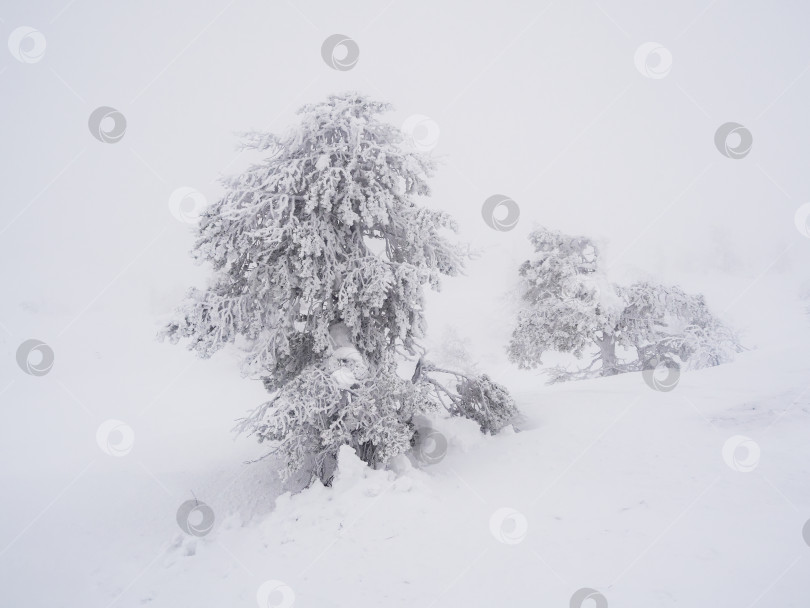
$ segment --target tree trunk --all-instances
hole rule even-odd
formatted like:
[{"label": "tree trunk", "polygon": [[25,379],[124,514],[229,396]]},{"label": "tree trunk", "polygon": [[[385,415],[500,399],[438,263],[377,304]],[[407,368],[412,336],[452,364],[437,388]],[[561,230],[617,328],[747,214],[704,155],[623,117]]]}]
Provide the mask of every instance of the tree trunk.
[{"label": "tree trunk", "polygon": [[601,376],[612,376],[618,373],[615,349],[616,344],[614,335],[610,334],[604,334],[602,338],[595,340],[600,349],[600,357],[602,365],[601,372]]}]

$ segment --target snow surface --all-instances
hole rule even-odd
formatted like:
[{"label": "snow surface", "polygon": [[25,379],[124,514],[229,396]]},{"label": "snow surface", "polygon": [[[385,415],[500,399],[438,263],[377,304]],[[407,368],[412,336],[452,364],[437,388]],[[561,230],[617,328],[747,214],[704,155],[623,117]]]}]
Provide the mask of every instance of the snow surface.
[{"label": "snow surface", "polygon": [[[342,451],[334,485],[290,493],[276,481],[272,459],[248,465],[241,461],[264,453],[249,441],[218,445],[206,428],[192,429],[200,437],[181,443],[149,426],[148,411],[136,428],[133,450],[120,458],[97,452],[69,473],[6,474],[0,531],[2,606],[257,606],[257,594],[266,606],[567,606],[573,592],[586,586],[601,591],[611,606],[807,606],[810,551],[801,531],[810,514],[810,415],[810,349],[803,329],[788,346],[766,347],[743,354],[734,364],[683,374],[676,389],[668,393],[652,391],[637,373],[546,388],[534,373],[516,373],[508,380],[526,416],[518,433],[510,429],[492,437],[481,436],[471,421],[439,419],[432,423],[448,440],[447,456],[435,465],[419,467],[403,456],[388,471],[368,469],[347,447]],[[180,503],[193,497],[211,506],[217,517],[212,533],[198,538],[180,531],[174,518]],[[737,449],[737,468],[756,465],[749,473],[735,470],[723,459],[724,444],[738,434],[752,439],[760,449],[758,462]],[[216,378],[220,365],[194,363],[203,390],[248,382]],[[184,415],[191,406],[168,400],[153,423],[171,427],[171,406]],[[171,462],[149,460],[155,445],[183,445]],[[222,425],[206,413],[206,424]]]}]

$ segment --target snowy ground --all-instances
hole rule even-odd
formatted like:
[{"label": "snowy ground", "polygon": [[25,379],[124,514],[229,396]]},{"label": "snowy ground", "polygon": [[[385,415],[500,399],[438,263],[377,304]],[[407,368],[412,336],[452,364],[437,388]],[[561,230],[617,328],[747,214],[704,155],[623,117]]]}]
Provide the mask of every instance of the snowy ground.
[{"label": "snowy ground", "polygon": [[[139,401],[143,415],[129,417],[136,436],[131,452],[119,458],[102,453],[95,441],[96,419],[115,408],[70,388],[58,375],[15,380],[8,402],[36,409],[49,396],[59,405],[42,429],[43,444],[34,435],[34,422],[18,434],[4,428],[3,458],[13,463],[2,479],[3,499],[0,521],[0,584],[4,606],[255,606],[261,587],[266,606],[318,606],[568,606],[573,593],[584,586],[600,591],[611,606],[808,606],[810,551],[801,531],[810,514],[810,389],[810,348],[803,328],[789,346],[767,346],[744,354],[733,364],[683,375],[676,389],[667,393],[652,391],[637,374],[547,388],[534,373],[514,373],[509,382],[527,416],[521,432],[483,438],[467,420],[435,421],[450,443],[446,457],[436,464],[415,469],[404,457],[391,471],[371,471],[348,452],[341,454],[340,472],[332,488],[315,487],[290,496],[275,479],[272,460],[246,466],[242,462],[263,452],[249,441],[232,442],[223,430],[243,406],[261,399],[261,389],[238,379],[226,365],[194,362],[177,382],[166,369],[163,390],[150,403],[139,395],[155,389],[135,386],[120,398]],[[211,506],[217,520],[210,534],[196,538],[181,532],[174,517],[181,502],[195,497]],[[738,434],[753,439],[761,452],[735,451],[737,471],[722,453],[725,442]],[[227,402],[229,394],[239,403],[217,415],[214,408],[199,417],[198,428],[185,428],[196,404]],[[192,359],[187,353],[166,347],[182,371]],[[147,361],[130,361],[127,366],[160,377]],[[106,376],[104,353],[95,353],[99,379]],[[99,396],[109,393],[118,378],[96,389]],[[197,385],[201,395],[178,396]],[[41,455],[41,471],[30,473]]]}]

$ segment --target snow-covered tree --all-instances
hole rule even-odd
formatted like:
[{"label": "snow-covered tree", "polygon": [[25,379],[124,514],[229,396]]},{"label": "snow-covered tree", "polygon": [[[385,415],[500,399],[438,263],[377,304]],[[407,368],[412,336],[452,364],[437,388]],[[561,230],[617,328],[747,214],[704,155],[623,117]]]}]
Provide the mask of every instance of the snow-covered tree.
[{"label": "snow-covered tree", "polygon": [[668,286],[646,282],[639,282],[621,290],[626,303],[622,315],[621,330],[637,353],[637,358],[633,365],[641,369],[647,361],[654,359],[658,361],[670,360],[687,369],[699,369],[729,362],[743,349],[736,334],[712,313],[702,295],[687,294],[678,286]]},{"label": "snow-covered tree", "polygon": [[616,329],[619,313],[611,286],[606,283],[600,264],[599,248],[593,240],[582,236],[572,236],[539,227],[528,236],[537,255],[523,263],[519,270],[522,282],[522,299],[523,303],[508,351],[510,359],[522,368],[532,368],[542,365],[542,355],[549,351],[571,353],[579,358],[597,346],[598,352],[588,369],[592,369],[598,364],[601,375],[616,374]]},{"label": "snow-covered tree", "polygon": [[530,239],[538,255],[520,266],[524,306],[520,311],[508,350],[509,358],[523,368],[533,368],[542,364],[541,356],[548,351],[571,353],[578,358],[588,355],[592,359],[586,367],[573,370],[559,366],[548,370],[552,382],[608,375],[643,369],[647,361],[670,361],[688,368],[702,368],[730,361],[742,348],[735,334],[711,313],[702,295],[689,295],[678,287],[644,281],[625,286],[608,283],[601,269],[598,247],[587,237],[571,236],[541,228],[531,232]]},{"label": "snow-covered tree", "polygon": [[275,452],[285,457],[287,474],[305,467],[327,481],[339,445],[350,444],[367,463],[379,464],[408,449],[413,433],[413,417],[440,405],[436,387],[418,373],[409,383],[396,376],[399,359],[423,354],[418,341],[424,334],[423,287],[439,288],[441,276],[456,276],[463,266],[464,252],[444,235],[456,226],[447,214],[416,204],[416,197],[430,195],[428,180],[435,168],[432,158],[404,146],[401,132],[378,118],[390,106],[350,92],[300,109],[300,124],[284,137],[256,131],[246,136],[244,146],[264,153],[264,160],[225,182],[225,194],[203,214],[193,254],[198,262],[210,262],[215,272],[206,290],[193,289],[164,333],[174,342],[184,338],[201,357],[209,357],[228,343],[243,348],[243,374],[261,378],[272,397],[237,427],[275,444]]}]

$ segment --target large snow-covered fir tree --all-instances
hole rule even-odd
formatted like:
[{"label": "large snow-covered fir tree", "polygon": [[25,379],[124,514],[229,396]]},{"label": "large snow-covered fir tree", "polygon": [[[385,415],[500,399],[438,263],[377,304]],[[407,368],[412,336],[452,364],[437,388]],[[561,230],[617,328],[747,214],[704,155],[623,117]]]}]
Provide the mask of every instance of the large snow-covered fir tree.
[{"label": "large snow-covered fir tree", "polygon": [[730,361],[741,349],[737,336],[712,314],[701,295],[689,295],[679,288],[645,281],[626,286],[609,283],[602,267],[599,249],[594,241],[586,237],[569,235],[539,227],[529,237],[537,255],[523,263],[520,268],[523,304],[508,349],[509,359],[523,368],[534,368],[542,364],[542,355],[550,351],[574,354],[578,359],[588,355],[591,359],[586,367],[573,370],[558,366],[547,370],[552,382],[611,375],[643,369],[650,361],[668,361],[687,368],[701,368]]},{"label": "large snow-covered fir tree", "polygon": [[[256,131],[246,136],[244,145],[264,153],[265,160],[225,182],[226,193],[202,216],[193,256],[212,265],[215,272],[206,290],[192,290],[164,334],[172,340],[189,339],[189,347],[205,358],[232,342],[244,350],[243,374],[261,378],[272,397],[236,427],[275,444],[274,452],[285,460],[284,476],[305,468],[328,483],[339,446],[350,444],[367,463],[378,465],[409,449],[416,440],[415,418],[444,405],[452,414],[469,416],[479,421],[483,430],[494,431],[509,423],[517,411],[507,392],[484,375],[469,377],[436,368],[423,359],[419,340],[424,335],[423,287],[439,288],[441,277],[458,275],[464,263],[464,251],[446,238],[446,231],[456,229],[449,215],[417,204],[415,198],[430,195],[428,180],[435,168],[433,159],[405,146],[401,132],[378,117],[391,106],[352,92],[301,108],[299,125],[284,137]],[[402,379],[396,371],[403,358],[419,359],[411,379]]]}]

